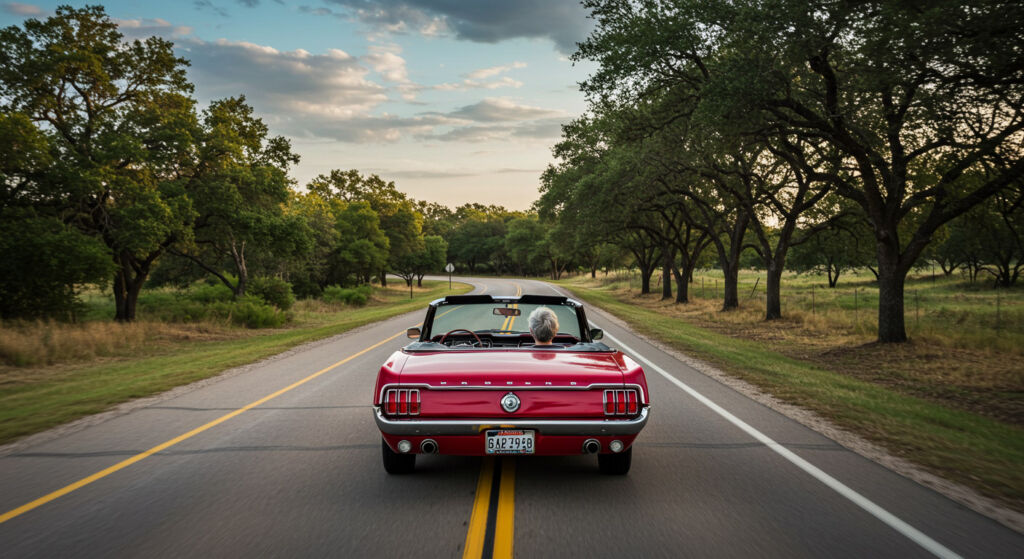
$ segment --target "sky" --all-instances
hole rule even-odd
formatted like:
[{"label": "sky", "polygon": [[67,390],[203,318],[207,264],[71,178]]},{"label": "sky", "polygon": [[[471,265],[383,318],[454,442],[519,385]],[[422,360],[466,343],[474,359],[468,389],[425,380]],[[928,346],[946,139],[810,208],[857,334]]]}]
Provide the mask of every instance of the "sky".
[{"label": "sky", "polygon": [[212,100],[244,94],[275,135],[288,137],[302,161],[291,171],[300,189],[317,175],[335,169],[356,169],[390,180],[411,197],[453,207],[469,202],[501,205],[514,210],[525,210],[537,199],[540,173],[553,161],[550,150],[560,137],[560,127],[585,111],[585,101],[577,86],[595,67],[589,63],[574,63],[568,58],[593,27],[578,0],[198,0],[64,2],[0,2],[0,26],[19,25],[28,17],[45,18],[60,4],[78,6],[101,3],[127,39],[158,35],[173,41],[179,55],[190,60],[189,74],[201,109]]}]

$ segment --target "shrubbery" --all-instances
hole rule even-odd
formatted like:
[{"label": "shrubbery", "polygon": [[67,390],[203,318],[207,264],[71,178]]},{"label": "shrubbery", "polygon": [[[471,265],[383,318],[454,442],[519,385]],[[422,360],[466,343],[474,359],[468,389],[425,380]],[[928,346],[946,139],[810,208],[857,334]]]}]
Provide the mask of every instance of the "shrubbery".
[{"label": "shrubbery", "polygon": [[365,305],[372,291],[372,287],[368,285],[363,285],[353,288],[343,288],[336,285],[332,285],[326,287],[323,291],[323,300],[326,302],[338,302],[356,306],[361,306]]},{"label": "shrubbery", "polygon": [[188,323],[207,320],[214,321],[229,321],[234,324],[251,328],[279,327],[292,319],[291,314],[275,307],[260,297],[250,294],[233,301],[231,290],[222,284],[208,284],[200,283],[184,291],[158,291],[144,292],[140,297],[140,309],[146,318],[166,322]]},{"label": "shrubbery", "polygon": [[291,308],[295,301],[291,284],[279,278],[269,277],[257,277],[250,280],[247,290],[249,294],[260,298],[264,301],[275,306],[279,309],[284,310]]}]

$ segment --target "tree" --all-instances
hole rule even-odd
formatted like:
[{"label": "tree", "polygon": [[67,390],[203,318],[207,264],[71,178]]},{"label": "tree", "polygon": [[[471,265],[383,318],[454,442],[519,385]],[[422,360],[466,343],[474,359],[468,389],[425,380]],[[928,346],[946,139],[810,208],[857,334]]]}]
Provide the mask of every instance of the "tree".
[{"label": "tree", "polygon": [[869,224],[860,216],[852,216],[830,223],[828,228],[814,232],[802,230],[801,235],[806,241],[793,246],[788,267],[798,272],[809,272],[827,275],[828,287],[835,288],[841,274],[848,270],[869,265],[874,262],[874,243]]},{"label": "tree", "polygon": [[980,250],[985,262],[984,270],[993,276],[997,286],[1010,287],[1016,283],[1024,266],[1024,189],[1018,183],[1014,189],[1001,192],[980,206],[971,216],[975,221]]},{"label": "tree", "polygon": [[374,173],[364,177],[355,169],[346,171],[333,170],[326,175],[320,174],[307,185],[308,190],[319,194],[328,200],[337,199],[349,202],[365,201],[377,215],[382,229],[389,239],[389,250],[388,257],[380,268],[376,270],[382,286],[386,286],[387,267],[396,265],[422,243],[422,223],[423,217],[405,194],[397,190],[394,182],[386,182]]},{"label": "tree", "polygon": [[[880,342],[905,341],[903,286],[906,275],[939,227],[1016,181],[1024,174],[1024,77],[1017,54],[1024,48],[1024,6],[995,0],[968,3],[946,0],[926,4],[841,2],[811,5],[793,0],[754,3],[721,1],[634,2],[627,0],[587,0],[599,24],[575,57],[597,61],[601,67],[583,86],[592,99],[627,103],[672,89],[697,101],[696,116],[708,123],[718,122],[728,130],[752,118],[778,137],[797,136],[830,145],[844,166],[824,173],[836,192],[858,204],[873,225],[880,291],[878,315]],[[985,169],[984,181],[968,178]]]},{"label": "tree", "polygon": [[469,269],[471,273],[475,273],[478,266],[490,262],[496,253],[504,253],[506,229],[505,224],[500,218],[487,216],[474,216],[461,223],[453,230],[449,243],[449,253],[454,260],[464,263]]},{"label": "tree", "polygon": [[27,19],[22,28],[9,27],[0,31],[0,101],[4,115],[16,113],[27,117],[52,142],[53,166],[20,186],[23,195],[64,223],[105,244],[116,266],[113,287],[117,320],[135,320],[137,297],[155,261],[175,242],[188,236],[193,211],[180,175],[188,167],[195,121],[193,102],[188,96],[192,89],[185,76],[186,61],[174,55],[171,43],[157,37],[126,42],[102,7],[95,6],[78,9],[62,6],[47,20]]},{"label": "tree", "polygon": [[52,217],[40,217],[30,210],[0,212],[0,280],[0,318],[22,318],[55,317],[74,320],[79,303],[76,291],[77,286],[88,283],[101,284],[109,280],[114,267],[107,248],[100,240],[90,237]]},{"label": "tree", "polygon": [[336,247],[329,259],[330,263],[326,283],[345,285],[349,283],[349,277],[353,276],[356,283],[369,283],[372,275],[376,273],[386,265],[390,246],[389,238],[381,228],[379,216],[371,207],[369,202],[360,200],[349,202],[336,199],[335,203],[339,208],[336,212],[336,221],[335,226],[339,236]]},{"label": "tree", "polygon": [[546,263],[538,262],[537,245],[545,238],[546,230],[534,213],[525,217],[517,218],[510,221],[507,226],[507,231],[504,241],[504,249],[516,271],[517,275],[535,274],[544,269]]},{"label": "tree", "polygon": [[[301,216],[284,212],[284,205],[289,201],[291,180],[287,174],[289,166],[298,162],[298,156],[292,152],[289,141],[282,137],[270,137],[268,128],[245,101],[245,96],[214,101],[204,113],[202,133],[195,170],[188,179],[187,188],[199,214],[194,223],[194,238],[179,244],[173,249],[174,254],[191,260],[230,288],[236,297],[244,295],[249,275],[249,260],[252,252],[264,251],[277,256],[305,254],[313,248],[312,231]],[[228,265],[234,273],[229,275],[222,270]]]}]

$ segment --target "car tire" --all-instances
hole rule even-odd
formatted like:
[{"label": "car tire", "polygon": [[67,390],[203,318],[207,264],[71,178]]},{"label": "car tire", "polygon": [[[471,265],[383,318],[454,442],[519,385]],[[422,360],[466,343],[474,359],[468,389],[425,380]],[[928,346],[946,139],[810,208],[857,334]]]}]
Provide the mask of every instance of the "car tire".
[{"label": "car tire", "polygon": [[394,451],[390,448],[386,441],[382,440],[382,456],[384,468],[388,474],[399,475],[412,473],[414,471],[416,456],[415,454],[401,454]]},{"label": "car tire", "polygon": [[631,466],[632,446],[625,451],[617,454],[598,454],[598,461],[599,469],[603,474],[612,475],[626,475],[629,471]]}]

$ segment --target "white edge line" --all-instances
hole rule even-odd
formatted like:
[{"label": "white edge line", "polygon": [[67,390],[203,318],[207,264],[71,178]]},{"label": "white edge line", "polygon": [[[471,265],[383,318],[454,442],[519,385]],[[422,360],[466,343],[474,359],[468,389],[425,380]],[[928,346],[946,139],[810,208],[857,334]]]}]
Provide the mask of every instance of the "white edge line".
[{"label": "white edge line", "polygon": [[962,557],[836,479],[737,417],[632,349],[613,336],[605,332],[605,336],[634,357],[645,364],[694,398],[731,423],[825,485],[849,500],[890,527],[911,540],[937,557],[952,559]]},{"label": "white edge line", "polygon": [[[734,415],[646,358],[605,331],[605,336],[634,357],[645,364],[710,409],[802,470],[898,532],[934,555],[946,559],[963,559],[959,555],[931,538],[791,451]],[[561,295],[558,289],[545,282],[543,284]],[[588,321],[593,326],[597,326],[592,321]]]}]

